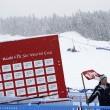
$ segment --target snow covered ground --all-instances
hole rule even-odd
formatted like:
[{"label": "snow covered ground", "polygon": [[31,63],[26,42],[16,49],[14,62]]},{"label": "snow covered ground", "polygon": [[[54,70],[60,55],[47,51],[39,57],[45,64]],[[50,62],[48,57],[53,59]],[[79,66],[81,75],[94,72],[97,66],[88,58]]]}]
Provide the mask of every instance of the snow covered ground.
[{"label": "snow covered ground", "polygon": [[[96,41],[88,39],[85,39],[84,37],[79,34],[75,32],[68,32],[60,34],[60,40],[59,38],[60,43],[61,53],[63,65],[64,72],[66,83],[67,86],[78,89],[83,88],[81,77],[81,72],[82,72],[86,70],[93,69],[97,72],[101,74],[105,74],[108,78],[108,81],[110,81],[110,51],[106,50],[97,50],[96,47],[102,47],[107,48],[109,47],[110,49],[110,43],[105,41]],[[86,80],[85,78],[85,82],[86,88],[94,88],[94,87],[98,82],[99,81],[93,80]],[[75,52],[67,51],[68,48],[73,48],[73,46],[74,44],[77,51],[78,49],[78,52]]]},{"label": "snow covered ground", "polygon": [[[82,72],[89,69],[93,69],[97,71],[98,73],[102,74],[106,74],[108,77],[108,81],[110,81],[110,51],[108,50],[100,50],[96,49],[97,47],[110,48],[110,42],[100,41],[96,41],[88,39],[86,39],[82,36],[79,34],[75,32],[67,32],[59,34],[59,38],[61,53],[62,61],[63,65],[64,73],[66,84],[67,87],[70,87],[74,89],[82,89],[83,87],[81,77],[81,72]],[[17,36],[4,35],[0,35],[0,42],[13,40],[22,39],[26,37],[15,35]],[[89,81],[85,79],[86,88],[94,88],[94,87],[98,82],[99,81],[93,80],[91,80]],[[74,45],[75,47],[78,52],[75,52],[67,51],[70,47],[70,49],[73,48]]]}]

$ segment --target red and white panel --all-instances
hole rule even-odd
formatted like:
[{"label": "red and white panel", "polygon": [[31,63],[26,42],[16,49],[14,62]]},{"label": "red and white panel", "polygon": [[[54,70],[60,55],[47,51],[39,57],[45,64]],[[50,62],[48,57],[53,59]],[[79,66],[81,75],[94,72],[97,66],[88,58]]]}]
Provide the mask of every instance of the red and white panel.
[{"label": "red and white panel", "polygon": [[54,94],[58,97],[62,97],[62,98],[67,96],[64,78],[63,73],[62,64],[61,59],[59,46],[58,37],[57,35],[50,35],[52,36],[47,36],[35,38],[28,39],[15,41],[8,42],[4,42],[0,43],[0,90],[0,96],[11,96],[9,95],[18,96],[30,96],[35,95],[39,97],[41,96],[45,96]]}]

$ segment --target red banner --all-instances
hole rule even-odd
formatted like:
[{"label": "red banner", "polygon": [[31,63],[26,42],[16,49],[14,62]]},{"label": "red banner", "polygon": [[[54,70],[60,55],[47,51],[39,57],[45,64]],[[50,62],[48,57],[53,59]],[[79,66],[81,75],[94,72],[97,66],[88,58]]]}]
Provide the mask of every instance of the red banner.
[{"label": "red banner", "polygon": [[4,42],[0,43],[0,95],[5,96],[13,95],[14,96],[30,96],[34,95],[39,97],[42,96],[47,96],[53,94],[57,94],[57,97],[63,98],[67,96],[66,89],[63,72],[59,46],[58,35],[49,35],[51,36],[47,36],[32,38],[21,40],[6,42]]},{"label": "red banner", "polygon": [[93,70],[88,70],[81,73],[89,80],[94,79],[96,79],[101,76],[100,74]]}]

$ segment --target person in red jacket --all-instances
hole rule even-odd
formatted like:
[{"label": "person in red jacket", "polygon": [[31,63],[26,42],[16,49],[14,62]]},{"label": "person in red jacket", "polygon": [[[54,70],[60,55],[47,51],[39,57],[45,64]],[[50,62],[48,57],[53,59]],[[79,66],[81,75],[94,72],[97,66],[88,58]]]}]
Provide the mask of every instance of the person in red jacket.
[{"label": "person in red jacket", "polygon": [[102,106],[110,106],[110,85],[107,81],[107,77],[105,75],[101,75],[103,76],[100,76],[100,82],[99,83],[95,88],[91,96],[87,99],[86,103],[88,104],[92,102],[93,102],[93,100],[97,97],[98,97],[99,105]]}]

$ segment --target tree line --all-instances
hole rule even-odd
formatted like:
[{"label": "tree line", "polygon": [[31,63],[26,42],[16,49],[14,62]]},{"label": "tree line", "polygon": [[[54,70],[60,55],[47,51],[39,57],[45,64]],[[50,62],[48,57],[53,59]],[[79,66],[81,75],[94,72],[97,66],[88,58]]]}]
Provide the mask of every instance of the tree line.
[{"label": "tree line", "polygon": [[110,11],[104,11],[86,12],[78,11],[77,13],[73,14],[70,15],[72,16],[65,16],[67,15],[61,16],[56,15],[58,14],[53,14],[52,16],[48,17],[46,16],[42,18],[39,18],[34,15],[27,16],[21,17],[16,17],[0,18],[0,34],[5,34],[18,35],[29,36],[45,34],[49,34],[60,33],[68,31],[75,31],[79,33],[87,38],[89,38],[97,40],[110,40]]}]

